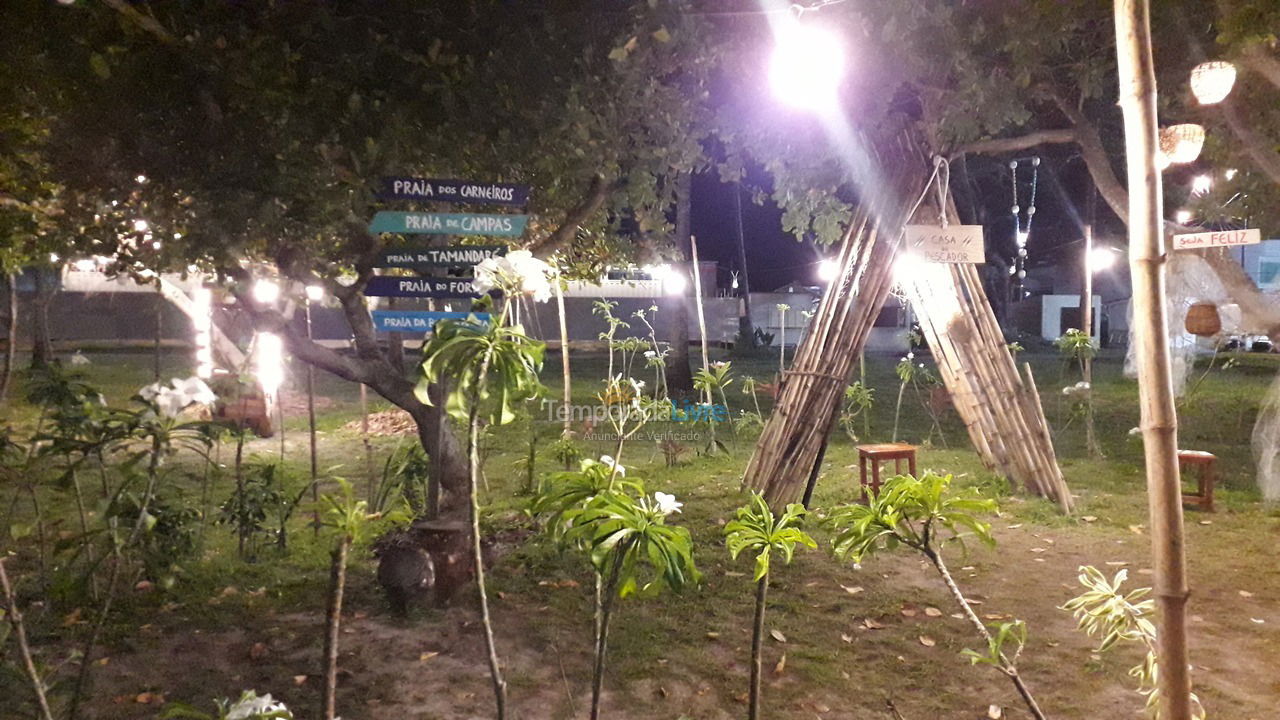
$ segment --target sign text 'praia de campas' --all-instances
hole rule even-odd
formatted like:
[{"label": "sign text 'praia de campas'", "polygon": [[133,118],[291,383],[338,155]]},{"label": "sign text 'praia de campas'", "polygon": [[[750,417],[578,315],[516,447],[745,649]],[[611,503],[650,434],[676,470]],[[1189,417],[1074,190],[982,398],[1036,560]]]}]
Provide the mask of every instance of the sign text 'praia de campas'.
[{"label": "sign text 'praia de campas'", "polygon": [[434,213],[379,211],[375,216],[369,230],[374,233],[437,234],[506,236],[518,236],[523,234],[528,219],[527,215]]},{"label": "sign text 'praia de campas'", "polygon": [[392,199],[520,206],[527,204],[531,188],[527,185],[457,180],[407,177],[384,177],[382,192],[378,195],[384,199]]}]

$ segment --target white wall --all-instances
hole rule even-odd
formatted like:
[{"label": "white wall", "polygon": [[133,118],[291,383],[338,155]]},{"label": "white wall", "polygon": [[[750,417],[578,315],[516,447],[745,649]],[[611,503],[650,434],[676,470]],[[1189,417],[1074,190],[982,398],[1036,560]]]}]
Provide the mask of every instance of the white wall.
[{"label": "white wall", "polygon": [[[1068,328],[1061,327],[1061,311],[1066,308],[1080,308],[1080,295],[1043,295],[1041,299],[1041,332],[1043,339],[1053,341],[1060,337]],[[1100,342],[1100,321],[1102,310],[1100,295],[1092,295],[1093,313],[1092,331],[1095,342]]]}]

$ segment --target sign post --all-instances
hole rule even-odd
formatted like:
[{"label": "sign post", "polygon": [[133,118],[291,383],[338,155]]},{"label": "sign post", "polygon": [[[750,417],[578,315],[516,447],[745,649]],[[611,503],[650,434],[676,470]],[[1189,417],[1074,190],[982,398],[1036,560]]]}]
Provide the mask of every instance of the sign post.
[{"label": "sign post", "polygon": [[368,229],[373,233],[430,234],[517,236],[523,234],[528,219],[528,215],[452,213],[378,211]]},{"label": "sign post", "polygon": [[905,230],[905,241],[904,252],[913,254],[928,262],[945,263],[981,264],[985,262],[983,227],[979,225],[951,225],[947,227],[916,225],[906,225]]},{"label": "sign post", "polygon": [[446,319],[465,319],[471,316],[483,324],[488,324],[490,317],[489,313],[449,312],[439,311],[380,311],[374,310],[371,314],[375,330],[389,332],[426,333],[433,332],[434,326],[438,321]]},{"label": "sign post", "polygon": [[1232,247],[1257,244],[1261,244],[1261,233],[1259,229],[1248,229],[1244,230],[1230,230],[1184,234],[1176,234],[1173,238],[1173,249],[1194,249]]},{"label": "sign post", "polygon": [[529,185],[502,183],[488,183],[449,179],[439,179],[404,177],[386,177],[382,179],[383,187],[378,196],[383,199],[389,199],[484,204],[495,204],[521,207],[527,204],[530,192]]}]

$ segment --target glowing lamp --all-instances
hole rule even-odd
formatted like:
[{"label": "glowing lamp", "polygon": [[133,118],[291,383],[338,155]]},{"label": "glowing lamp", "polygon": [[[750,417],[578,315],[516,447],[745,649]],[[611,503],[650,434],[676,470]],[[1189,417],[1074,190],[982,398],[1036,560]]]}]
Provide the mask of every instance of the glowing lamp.
[{"label": "glowing lamp", "polygon": [[284,367],[283,344],[279,336],[271,333],[259,333],[257,337],[254,359],[255,371],[258,381],[266,395],[275,397],[284,381]]},{"label": "glowing lamp", "polygon": [[1227,181],[1231,181],[1237,176],[1238,170],[1234,168],[1228,168],[1224,173],[1224,177]]},{"label": "glowing lamp", "polygon": [[1170,162],[1176,164],[1193,162],[1198,158],[1203,147],[1205,136],[1205,131],[1203,126],[1196,124],[1181,124],[1164,128],[1160,133],[1160,147],[1162,152],[1167,155]]},{"label": "glowing lamp", "polygon": [[277,283],[268,279],[259,279],[254,284],[252,288],[252,295],[254,300],[261,304],[269,304],[277,301],[280,294],[280,289]]},{"label": "glowing lamp", "polygon": [[133,221],[133,227],[135,231],[140,232],[145,232],[150,228],[148,221],[144,219],[137,219]]},{"label": "glowing lamp", "polygon": [[1115,252],[1110,248],[1098,247],[1100,248],[1093,248],[1089,254],[1088,261],[1090,272],[1094,273],[1111,268],[1115,264],[1116,258]]},{"label": "glowing lamp", "polygon": [[824,259],[818,263],[817,273],[819,280],[823,282],[831,282],[838,278],[840,274],[840,269],[839,265],[835,260],[829,259]]},{"label": "glowing lamp", "polygon": [[829,107],[834,104],[840,82],[844,75],[845,63],[844,50],[838,36],[829,30],[791,20],[775,28],[775,47],[769,63],[769,80],[773,91],[780,100],[791,106],[814,109]]},{"label": "glowing lamp", "polygon": [[688,280],[682,272],[664,265],[659,268],[659,277],[662,283],[664,293],[668,295],[684,295],[688,286]]},{"label": "glowing lamp", "polygon": [[1223,61],[1209,61],[1198,65],[1191,71],[1190,82],[1192,92],[1200,103],[1206,105],[1219,103],[1226,98],[1232,89],[1237,75],[1237,70],[1233,64]]},{"label": "glowing lamp", "polygon": [[1212,184],[1212,177],[1206,174],[1202,174],[1193,178],[1191,191],[1193,195],[1202,195],[1206,194],[1211,190]]},{"label": "glowing lamp", "polygon": [[1175,214],[1175,221],[1184,225],[1188,223],[1192,220],[1193,216],[1192,211],[1184,209],[1182,210],[1178,210]]},{"label": "glowing lamp", "polygon": [[305,289],[307,299],[312,302],[317,302],[323,299],[324,295],[324,290],[322,286],[316,285],[308,285]]}]

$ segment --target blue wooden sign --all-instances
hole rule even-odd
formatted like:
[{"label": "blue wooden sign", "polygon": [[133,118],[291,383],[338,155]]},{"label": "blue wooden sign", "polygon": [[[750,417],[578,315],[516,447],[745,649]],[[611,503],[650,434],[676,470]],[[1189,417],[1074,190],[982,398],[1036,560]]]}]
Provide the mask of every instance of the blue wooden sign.
[{"label": "blue wooden sign", "polygon": [[444,319],[465,319],[472,316],[481,323],[488,324],[490,317],[488,313],[449,312],[437,311],[378,311],[374,310],[371,314],[375,330],[387,332],[427,333],[432,332],[436,323]]},{"label": "blue wooden sign", "polygon": [[382,179],[383,187],[378,196],[383,199],[391,199],[522,206],[527,204],[530,192],[529,186],[516,184],[479,182],[450,179],[439,179],[404,177],[386,177]]},{"label": "blue wooden sign", "polygon": [[473,287],[471,277],[422,278],[383,276],[374,276],[369,279],[364,291],[365,296],[423,298],[473,298],[481,296]]},{"label": "blue wooden sign", "polygon": [[370,233],[432,234],[516,236],[523,234],[528,219],[528,215],[435,213],[379,211],[375,216],[370,226]]},{"label": "blue wooden sign", "polygon": [[466,245],[434,248],[405,248],[383,251],[376,266],[383,268],[419,268],[462,267],[473,266],[487,259],[506,255],[507,247],[499,245]]}]

